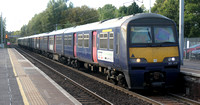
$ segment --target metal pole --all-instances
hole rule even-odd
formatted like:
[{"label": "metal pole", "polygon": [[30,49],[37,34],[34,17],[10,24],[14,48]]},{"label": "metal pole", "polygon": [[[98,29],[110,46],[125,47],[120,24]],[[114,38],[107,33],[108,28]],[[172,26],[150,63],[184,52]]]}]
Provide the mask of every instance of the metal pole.
[{"label": "metal pole", "polygon": [[2,12],[1,15],[1,45],[3,49],[3,18],[2,20],[3,16],[2,18]]},{"label": "metal pole", "polygon": [[179,4],[180,2],[180,6],[179,10],[180,8],[179,12],[180,10],[179,15],[179,45],[180,51],[181,63],[183,66],[183,56],[184,42],[184,0],[180,0]]},{"label": "metal pole", "polygon": [[149,13],[151,13],[151,0],[150,1],[150,6]]}]

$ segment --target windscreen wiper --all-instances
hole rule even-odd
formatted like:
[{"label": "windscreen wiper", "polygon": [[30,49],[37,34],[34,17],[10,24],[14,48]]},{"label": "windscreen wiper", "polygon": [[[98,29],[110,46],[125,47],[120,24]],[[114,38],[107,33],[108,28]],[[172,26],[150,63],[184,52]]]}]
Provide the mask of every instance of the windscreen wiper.
[{"label": "windscreen wiper", "polygon": [[147,27],[148,34],[151,41],[152,40],[151,35]]}]

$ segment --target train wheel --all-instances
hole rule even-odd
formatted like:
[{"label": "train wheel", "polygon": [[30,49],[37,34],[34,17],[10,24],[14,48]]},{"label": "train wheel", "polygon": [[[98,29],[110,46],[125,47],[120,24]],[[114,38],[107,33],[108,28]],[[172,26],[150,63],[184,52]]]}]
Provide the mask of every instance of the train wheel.
[{"label": "train wheel", "polygon": [[66,65],[71,66],[71,62],[70,58],[67,58]]},{"label": "train wheel", "polygon": [[66,64],[66,58],[65,57],[61,57],[61,62],[64,64]]},{"label": "train wheel", "polygon": [[124,75],[120,73],[117,77],[117,81],[119,82],[119,86],[120,85],[123,87],[127,87],[127,82],[126,84],[125,76]]},{"label": "train wheel", "polygon": [[75,68],[79,69],[80,68],[80,64],[78,60],[75,60]]},{"label": "train wheel", "polygon": [[53,54],[49,54],[49,58],[52,59],[53,59]]}]

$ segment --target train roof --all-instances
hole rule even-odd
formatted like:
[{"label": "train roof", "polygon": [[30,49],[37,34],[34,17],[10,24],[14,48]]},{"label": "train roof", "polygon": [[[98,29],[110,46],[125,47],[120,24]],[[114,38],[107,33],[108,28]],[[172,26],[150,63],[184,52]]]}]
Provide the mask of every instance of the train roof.
[{"label": "train roof", "polygon": [[132,17],[132,15],[128,15],[130,16],[127,16],[119,18],[112,19],[106,20],[101,21],[87,24],[73,27],[63,29],[55,31],[50,32],[48,35],[56,35],[66,33],[72,33],[80,31],[94,30],[103,29],[115,27],[119,27],[125,20],[131,17]]},{"label": "train roof", "polygon": [[[157,14],[153,13],[138,13],[140,14],[126,16],[113,19],[110,19],[97,22],[87,24],[73,27],[63,29],[50,32],[51,33],[44,33],[30,36],[26,37],[22,37],[25,38],[31,38],[45,36],[53,35],[57,35],[65,33],[73,33],[77,32],[93,30],[104,29],[110,28],[119,27],[125,22],[129,22],[129,21],[138,19],[147,18],[162,18],[170,20],[172,20],[162,15]],[[20,37],[19,39],[21,39]]]}]

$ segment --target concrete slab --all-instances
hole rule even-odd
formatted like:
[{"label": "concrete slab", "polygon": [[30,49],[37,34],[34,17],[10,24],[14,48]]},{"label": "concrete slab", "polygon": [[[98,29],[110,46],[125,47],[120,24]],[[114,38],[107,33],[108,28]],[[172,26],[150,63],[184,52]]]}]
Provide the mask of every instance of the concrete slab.
[{"label": "concrete slab", "polygon": [[16,77],[14,75],[13,70],[8,53],[7,49],[0,49],[0,105],[24,105],[21,94],[20,93],[17,82]]}]

